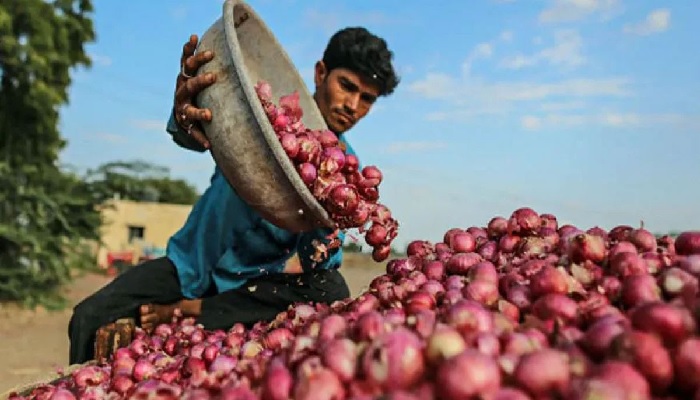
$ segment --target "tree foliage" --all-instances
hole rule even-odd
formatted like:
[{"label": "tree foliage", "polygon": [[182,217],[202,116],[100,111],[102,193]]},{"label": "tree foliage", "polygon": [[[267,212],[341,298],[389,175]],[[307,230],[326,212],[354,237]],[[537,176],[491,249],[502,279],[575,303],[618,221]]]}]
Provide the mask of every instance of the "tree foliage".
[{"label": "tree foliage", "polygon": [[91,15],[93,8],[90,0],[3,0],[0,4],[0,300],[14,300],[32,304],[49,302],[59,299],[56,289],[71,276],[71,269],[88,260],[82,246],[88,240],[99,239],[100,215],[95,205],[99,195],[94,188],[80,177],[61,168],[57,159],[65,144],[58,128],[60,107],[68,103],[68,89],[71,83],[71,69],[81,66],[88,67],[92,64],[83,46],[95,39]]},{"label": "tree foliage", "polygon": [[96,190],[104,197],[101,201],[116,197],[129,200],[191,205],[195,203],[199,196],[195,187],[184,180],[170,178],[168,168],[140,160],[133,161],[118,161],[106,163],[88,172],[87,177]]}]

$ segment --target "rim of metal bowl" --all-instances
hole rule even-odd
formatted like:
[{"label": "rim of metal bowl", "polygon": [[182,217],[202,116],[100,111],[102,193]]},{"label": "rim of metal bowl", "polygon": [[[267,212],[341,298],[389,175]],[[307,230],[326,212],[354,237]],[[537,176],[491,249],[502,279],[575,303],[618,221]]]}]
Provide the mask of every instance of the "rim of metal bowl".
[{"label": "rim of metal bowl", "polygon": [[[250,18],[255,18],[266,32],[272,41],[280,50],[284,62],[288,65],[294,66],[288,55],[276,38],[259,16],[249,5],[240,0],[226,0],[223,7],[224,26],[227,44],[233,59],[233,65],[236,70],[240,82],[249,104],[265,140],[272,151],[275,158],[296,191],[306,206],[313,214],[316,223],[329,228],[334,227],[334,222],[329,216],[327,212],[315,198],[309,189],[303,182],[279,141],[264,111],[252,84],[249,80],[245,67],[235,60],[242,60],[242,53],[235,28],[234,13],[234,7],[239,6],[244,7]],[[298,90],[307,96],[311,96],[304,84]],[[295,67],[293,72],[298,75],[298,80],[304,82]],[[321,119],[322,123],[326,123]]]}]

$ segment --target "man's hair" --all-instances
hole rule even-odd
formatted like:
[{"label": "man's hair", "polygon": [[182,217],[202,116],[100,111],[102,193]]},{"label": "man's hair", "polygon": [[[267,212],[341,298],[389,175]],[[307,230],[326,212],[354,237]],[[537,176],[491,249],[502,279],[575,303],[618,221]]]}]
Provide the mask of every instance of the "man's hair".
[{"label": "man's hair", "polygon": [[393,53],[388,48],[385,40],[371,33],[363,27],[347,27],[337,32],[331,37],[323,55],[323,62],[329,72],[336,68],[345,68],[363,76],[378,85],[380,90],[379,96],[386,96],[392,94],[400,80],[395,71],[392,64]]}]

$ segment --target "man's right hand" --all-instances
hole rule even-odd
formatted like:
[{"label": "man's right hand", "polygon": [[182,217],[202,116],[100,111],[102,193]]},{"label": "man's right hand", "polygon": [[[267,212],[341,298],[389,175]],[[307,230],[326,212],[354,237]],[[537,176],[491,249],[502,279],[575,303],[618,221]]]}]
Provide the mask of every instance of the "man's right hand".
[{"label": "man's right hand", "polygon": [[199,143],[206,148],[210,147],[201,124],[202,121],[211,122],[212,115],[211,110],[204,108],[196,108],[195,99],[199,92],[216,81],[216,74],[208,73],[199,76],[195,76],[200,67],[213,59],[214,54],[210,51],[194,54],[199,40],[197,35],[191,35],[189,41],[184,44],[180,65],[181,69],[176,81],[176,86],[174,104],[174,113],[175,119],[179,126],[189,134]]}]

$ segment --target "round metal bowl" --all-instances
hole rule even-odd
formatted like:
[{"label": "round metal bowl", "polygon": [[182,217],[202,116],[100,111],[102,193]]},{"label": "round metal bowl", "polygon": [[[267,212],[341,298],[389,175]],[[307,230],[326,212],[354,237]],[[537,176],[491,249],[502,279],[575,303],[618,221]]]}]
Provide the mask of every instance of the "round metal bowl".
[{"label": "round metal bowl", "polygon": [[213,60],[199,69],[198,74],[213,72],[217,75],[217,81],[198,95],[197,105],[212,110],[212,121],[203,125],[210,144],[213,158],[236,193],[264,218],[279,227],[294,232],[308,231],[321,227],[333,227],[333,221],[305,185],[279,142],[254,90],[255,84],[262,79],[272,86],[274,100],[293,91],[299,92],[304,124],[311,129],[325,129],[326,125],[311,94],[289,57],[266,25],[250,6],[240,0],[226,0],[223,6],[223,15],[202,35],[197,51],[212,50],[215,55]]}]

